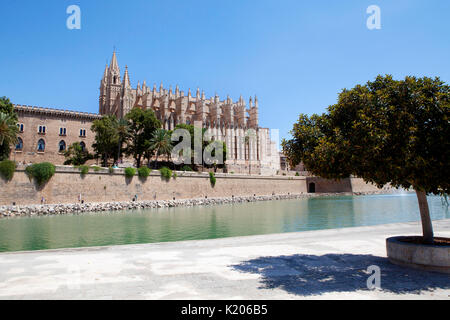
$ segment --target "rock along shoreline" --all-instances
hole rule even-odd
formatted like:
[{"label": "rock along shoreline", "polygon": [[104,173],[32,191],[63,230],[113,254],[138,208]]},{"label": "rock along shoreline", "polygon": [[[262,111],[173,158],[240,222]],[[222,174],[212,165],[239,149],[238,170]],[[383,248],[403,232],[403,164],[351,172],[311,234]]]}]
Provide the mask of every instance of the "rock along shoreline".
[{"label": "rock along shoreline", "polygon": [[206,206],[263,201],[302,199],[317,197],[339,196],[346,195],[364,195],[388,193],[380,190],[380,192],[333,193],[307,194],[305,193],[297,194],[258,196],[241,196],[213,198],[198,198],[190,199],[168,200],[129,201],[123,202],[84,203],[53,204],[37,205],[7,206],[0,206],[0,218],[55,215],[88,213],[91,212],[105,212],[112,211],[149,209],[181,207]]}]

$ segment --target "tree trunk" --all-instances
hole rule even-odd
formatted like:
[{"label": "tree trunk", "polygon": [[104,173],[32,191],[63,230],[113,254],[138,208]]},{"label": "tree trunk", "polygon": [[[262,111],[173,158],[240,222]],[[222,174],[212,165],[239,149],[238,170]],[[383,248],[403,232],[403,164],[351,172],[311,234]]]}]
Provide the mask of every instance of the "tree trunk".
[{"label": "tree trunk", "polygon": [[155,162],[154,167],[155,170],[157,167],[158,158],[159,154],[159,149],[157,149],[156,154]]},{"label": "tree trunk", "polygon": [[429,208],[427,199],[426,192],[416,190],[416,195],[417,195],[420,213],[423,232],[423,242],[426,244],[433,244],[434,240],[433,230],[432,223],[430,216]]},{"label": "tree trunk", "polygon": [[137,156],[136,159],[137,168],[140,168],[141,158],[141,156]]},{"label": "tree trunk", "polygon": [[118,152],[117,161],[119,161],[121,153],[122,143],[121,139],[119,139]]}]

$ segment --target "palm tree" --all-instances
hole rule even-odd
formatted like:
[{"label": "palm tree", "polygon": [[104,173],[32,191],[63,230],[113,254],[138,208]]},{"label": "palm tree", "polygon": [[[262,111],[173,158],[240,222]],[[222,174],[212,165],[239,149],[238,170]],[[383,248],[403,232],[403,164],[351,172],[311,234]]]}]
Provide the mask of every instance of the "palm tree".
[{"label": "palm tree", "polygon": [[16,119],[10,115],[3,113],[0,112],[0,145],[1,145],[5,144],[9,146],[10,145],[16,143],[18,130],[16,123]]},{"label": "palm tree", "polygon": [[124,142],[128,140],[130,133],[129,124],[127,120],[122,118],[117,121],[116,128],[117,134],[119,138],[118,141],[118,154],[117,159],[118,161],[120,157],[122,152],[122,146]]},{"label": "palm tree", "polygon": [[172,147],[171,139],[169,134],[167,130],[161,129],[156,129],[156,130],[153,134],[151,139],[150,140],[150,149],[156,151],[155,168],[158,160],[159,155],[164,154],[170,155],[173,145]]}]

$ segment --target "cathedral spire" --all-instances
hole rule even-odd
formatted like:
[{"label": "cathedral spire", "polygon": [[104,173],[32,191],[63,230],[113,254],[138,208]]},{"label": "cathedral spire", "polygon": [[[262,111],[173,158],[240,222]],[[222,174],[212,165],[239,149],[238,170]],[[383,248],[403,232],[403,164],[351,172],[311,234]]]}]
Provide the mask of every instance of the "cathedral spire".
[{"label": "cathedral spire", "polygon": [[127,88],[131,87],[128,71],[128,68],[126,65],[125,70],[123,81],[123,85],[126,89]]},{"label": "cathedral spire", "polygon": [[120,75],[120,70],[118,64],[115,50],[114,50],[110,65],[108,69],[108,83],[116,85],[120,85],[121,84]]},{"label": "cathedral spire", "polygon": [[108,74],[108,66],[106,63],[103,77],[104,82],[105,81],[106,81]]},{"label": "cathedral spire", "polygon": [[111,60],[110,69],[113,70],[117,70],[119,69],[116,55],[116,51],[114,49],[113,55]]},{"label": "cathedral spire", "polygon": [[147,90],[146,80],[143,81],[142,89],[144,94],[148,91]]}]

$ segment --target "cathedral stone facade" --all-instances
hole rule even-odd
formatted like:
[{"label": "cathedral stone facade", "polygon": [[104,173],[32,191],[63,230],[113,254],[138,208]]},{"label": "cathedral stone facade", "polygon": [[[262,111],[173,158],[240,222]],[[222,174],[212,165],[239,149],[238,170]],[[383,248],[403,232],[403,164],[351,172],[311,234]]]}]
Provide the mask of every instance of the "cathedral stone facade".
[{"label": "cathedral stone facade", "polygon": [[100,84],[99,111],[100,115],[113,114],[119,118],[124,117],[132,108],[152,109],[162,124],[164,129],[171,130],[178,124],[191,124],[208,129],[211,137],[215,140],[225,141],[227,148],[227,156],[226,163],[229,172],[259,174],[275,174],[279,169],[280,161],[275,143],[271,141],[269,129],[259,127],[258,121],[259,105],[257,97],[249,98],[248,106],[242,97],[234,103],[230,97],[222,100],[217,96],[206,98],[205,93],[197,88],[195,95],[189,89],[187,94],[176,86],[175,90],[164,88],[162,82],[158,90],[156,84],[151,88],[143,81],[142,86],[138,81],[137,88],[132,88],[127,66],[122,78],[115,51],[110,64],[105,66],[104,74]]},{"label": "cathedral stone facade", "polygon": [[20,162],[31,162],[50,161],[56,164],[61,164],[65,161],[63,154],[67,147],[74,142],[81,142],[91,153],[95,135],[90,129],[93,121],[104,115],[115,115],[119,118],[123,117],[133,108],[152,109],[162,124],[164,129],[171,130],[178,124],[190,124],[208,129],[209,136],[215,140],[224,141],[227,146],[227,156],[226,163],[228,172],[269,175],[275,174],[280,168],[280,160],[276,145],[271,139],[269,129],[258,127],[258,113],[259,107],[257,97],[249,98],[248,106],[242,97],[234,103],[230,97],[222,100],[217,96],[206,98],[204,92],[197,89],[194,96],[189,88],[187,94],[176,87],[174,92],[171,87],[167,91],[161,83],[158,91],[155,84],[152,89],[147,86],[145,80],[142,85],[138,82],[136,89],[132,88],[127,66],[122,78],[115,51],[110,64],[105,67],[103,77],[100,83],[99,114],[86,113],[16,105],[15,107],[19,117],[19,141],[11,157]]}]

